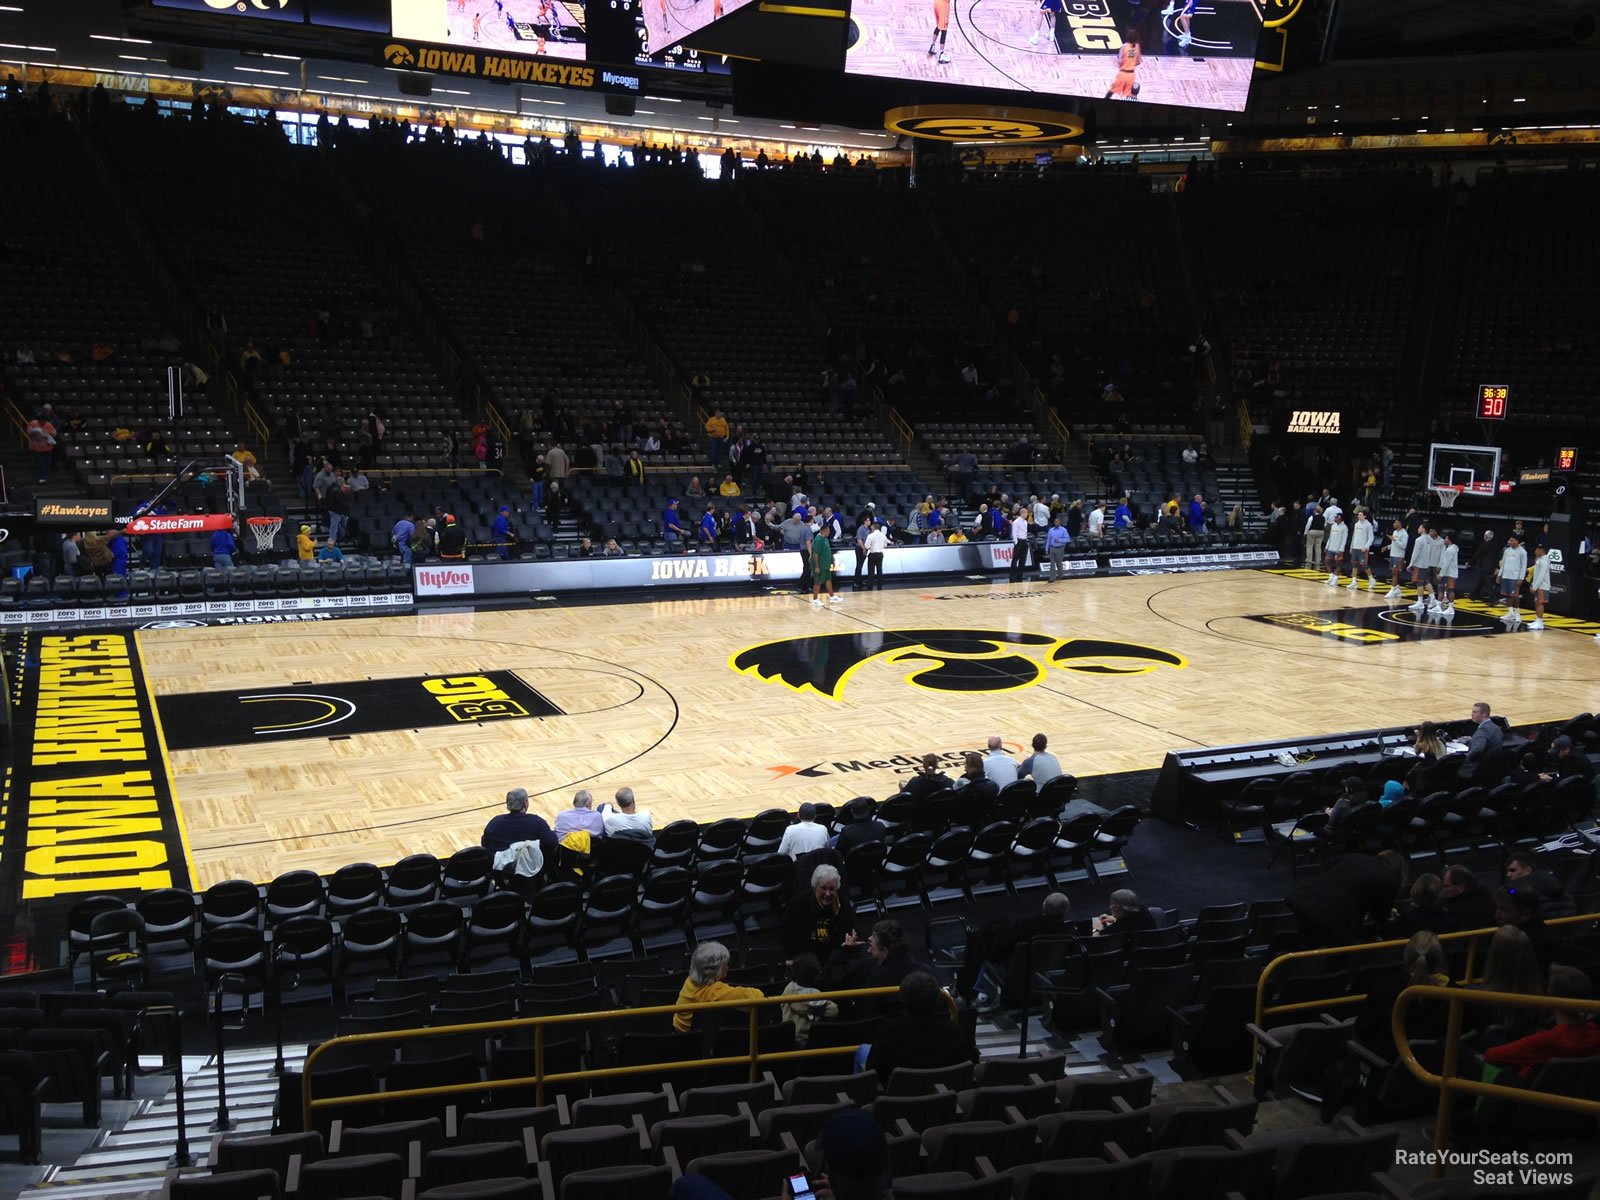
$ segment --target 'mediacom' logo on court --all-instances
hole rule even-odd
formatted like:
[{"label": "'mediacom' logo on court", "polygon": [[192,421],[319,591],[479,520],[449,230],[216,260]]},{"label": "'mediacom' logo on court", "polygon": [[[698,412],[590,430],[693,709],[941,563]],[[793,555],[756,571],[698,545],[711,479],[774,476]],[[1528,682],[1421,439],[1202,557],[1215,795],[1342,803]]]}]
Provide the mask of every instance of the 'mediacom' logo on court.
[{"label": "'mediacom' logo on court", "polygon": [[875,660],[912,666],[903,678],[909,686],[944,693],[997,693],[1029,688],[1044,680],[1050,667],[1081,674],[1108,676],[1142,675],[1165,665],[1183,669],[1188,661],[1176,653],[1131,643],[1096,639],[1064,639],[1042,634],[993,630],[920,628],[817,635],[762,643],[736,652],[728,662],[733,671],[800,691],[839,700],[849,679],[859,668]]}]

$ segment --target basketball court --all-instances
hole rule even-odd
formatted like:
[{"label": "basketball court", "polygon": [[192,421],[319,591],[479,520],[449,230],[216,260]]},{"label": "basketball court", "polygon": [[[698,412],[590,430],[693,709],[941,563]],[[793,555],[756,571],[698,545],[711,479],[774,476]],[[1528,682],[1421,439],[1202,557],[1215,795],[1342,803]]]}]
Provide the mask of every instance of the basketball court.
[{"label": "basketball court", "polygon": [[[1563,718],[1587,706],[1600,676],[1590,623],[1559,620],[1543,633],[1507,632],[1491,610],[1460,600],[1456,622],[1426,621],[1377,593],[1325,587],[1322,574],[1289,570],[1134,575],[1059,583],[970,581],[844,596],[825,610],[786,592],[633,602],[545,603],[509,611],[433,611],[398,617],[252,626],[160,628],[100,637],[33,634],[14,695],[22,721],[66,703],[27,692],[60,684],[63,658],[92,655],[95,675],[120,688],[119,653],[157,748],[169,762],[173,818],[185,834],[196,888],[235,876],[262,881],[294,867],[330,871],[349,861],[389,862],[416,850],[443,855],[475,840],[510,786],[526,786],[540,812],[558,812],[581,786],[601,801],[626,784],[661,825],[683,816],[704,820],[863,794],[888,796],[922,753],[938,752],[958,775],[960,754],[999,732],[1015,753],[1038,730],[1079,777],[1159,767],[1165,751],[1460,717],[1480,697],[1517,723]],[[51,744],[42,730],[12,786],[48,796]],[[84,743],[57,756],[83,795]]]}]

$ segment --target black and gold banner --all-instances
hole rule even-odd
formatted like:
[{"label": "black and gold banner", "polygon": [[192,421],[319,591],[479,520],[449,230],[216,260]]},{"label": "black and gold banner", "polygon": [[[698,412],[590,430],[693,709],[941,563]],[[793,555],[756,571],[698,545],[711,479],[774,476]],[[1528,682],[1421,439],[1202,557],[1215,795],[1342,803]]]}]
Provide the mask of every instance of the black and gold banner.
[{"label": "black and gold banner", "polygon": [[226,692],[187,693],[160,697],[158,702],[171,751],[256,744],[268,741],[331,737],[561,715],[561,709],[511,671],[490,671],[475,674],[377,679],[321,684],[301,684]]}]

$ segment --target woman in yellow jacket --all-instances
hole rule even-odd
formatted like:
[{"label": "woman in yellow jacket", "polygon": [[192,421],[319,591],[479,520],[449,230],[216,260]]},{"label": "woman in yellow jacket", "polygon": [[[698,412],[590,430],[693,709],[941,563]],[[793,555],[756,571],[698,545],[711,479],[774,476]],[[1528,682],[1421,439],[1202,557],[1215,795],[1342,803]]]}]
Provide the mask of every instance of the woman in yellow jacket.
[{"label": "woman in yellow jacket", "polygon": [[315,544],[311,536],[311,526],[302,524],[297,538],[297,556],[300,561],[315,561]]},{"label": "woman in yellow jacket", "polygon": [[[709,941],[698,944],[692,956],[687,977],[682,986],[678,999],[678,1004],[703,1004],[724,1001],[752,1000],[763,998],[760,988],[730,986],[725,981],[730,962],[730,953],[722,943]],[[673,1014],[673,1026],[678,1032],[685,1033],[692,1029],[693,1012],[681,1011]]]}]

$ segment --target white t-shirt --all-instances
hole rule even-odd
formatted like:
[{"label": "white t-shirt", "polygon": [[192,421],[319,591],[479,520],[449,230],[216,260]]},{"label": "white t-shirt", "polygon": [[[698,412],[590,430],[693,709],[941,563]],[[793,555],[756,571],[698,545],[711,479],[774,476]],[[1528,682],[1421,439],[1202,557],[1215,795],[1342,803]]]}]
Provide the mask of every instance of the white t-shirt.
[{"label": "white t-shirt", "polygon": [[878,527],[871,530],[868,534],[865,541],[866,550],[868,554],[884,552],[888,545],[888,536],[883,528]]},{"label": "white t-shirt", "polygon": [[1335,522],[1336,517],[1342,514],[1343,510],[1335,503],[1330,501],[1327,505],[1323,507],[1323,515],[1327,526],[1331,529]]},{"label": "white t-shirt", "polygon": [[1350,545],[1352,550],[1366,550],[1371,547],[1374,535],[1374,528],[1371,522],[1364,518],[1355,522]]},{"label": "white t-shirt", "polygon": [[1410,540],[1409,533],[1403,529],[1392,531],[1389,549],[1389,555],[1392,559],[1402,563],[1406,561],[1406,552]]},{"label": "white t-shirt", "polygon": [[1532,566],[1532,575],[1530,585],[1530,591],[1550,591],[1550,576],[1551,572],[1548,552],[1546,555],[1535,559]]},{"label": "white t-shirt", "polygon": [[1520,546],[1514,548],[1508,546],[1503,551],[1500,564],[1499,577],[1503,580],[1521,580],[1527,571],[1527,551]]},{"label": "white t-shirt", "polygon": [[1444,579],[1456,579],[1459,575],[1459,547],[1453,543],[1447,543],[1442,550],[1438,566],[1440,577]]},{"label": "white t-shirt", "polygon": [[828,839],[828,833],[826,828],[814,821],[796,823],[785,830],[776,853],[787,855],[791,859],[826,846]]},{"label": "white t-shirt", "polygon": [[1105,517],[1103,510],[1095,507],[1088,515],[1087,524],[1089,535],[1093,537],[1102,536]]},{"label": "white t-shirt", "polygon": [[1042,529],[1048,526],[1050,522],[1049,507],[1042,501],[1034,504],[1032,508],[1032,522],[1038,528]]},{"label": "white t-shirt", "polygon": [[1011,523],[1012,537],[1014,541],[1026,540],[1029,535],[1028,520],[1022,516],[1016,516]]}]

